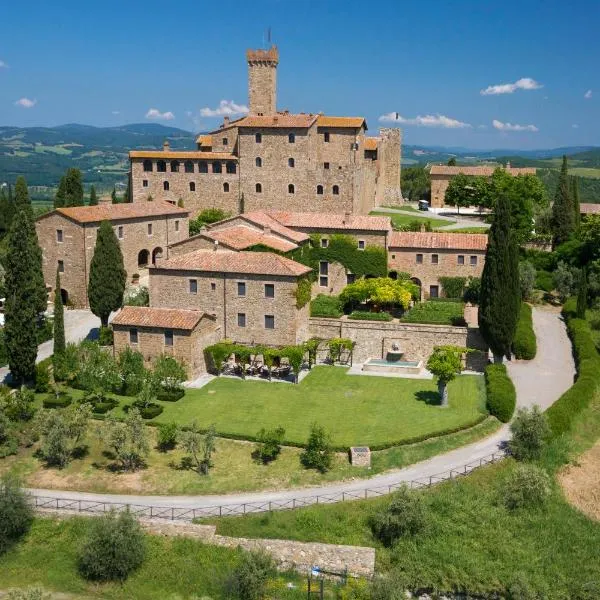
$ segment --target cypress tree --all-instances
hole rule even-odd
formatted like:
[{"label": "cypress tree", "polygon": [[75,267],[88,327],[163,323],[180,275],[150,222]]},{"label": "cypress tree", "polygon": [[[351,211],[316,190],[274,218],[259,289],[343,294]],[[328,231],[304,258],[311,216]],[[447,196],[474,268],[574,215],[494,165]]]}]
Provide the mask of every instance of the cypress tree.
[{"label": "cypress tree", "polygon": [[575,230],[573,199],[570,192],[568,173],[567,157],[564,154],[562,166],[556,190],[552,210],[552,218],[553,246],[554,248],[568,240]]},{"label": "cypress tree", "polygon": [[131,191],[131,173],[129,173],[127,181],[127,185],[123,200],[124,203],[130,203],[132,202]]},{"label": "cypress tree", "polygon": [[54,208],[60,208],[65,206],[66,202],[66,177],[62,176],[60,180],[59,184],[54,200]]},{"label": "cypress tree", "polygon": [[575,230],[577,232],[579,231],[581,220],[580,207],[579,186],[578,177],[572,177],[572,188],[573,210],[573,214]]},{"label": "cypress tree", "polygon": [[4,235],[10,230],[10,226],[14,215],[14,203],[9,200],[4,188],[0,188],[0,235]]},{"label": "cypress tree", "polygon": [[482,275],[479,312],[478,316],[480,331],[494,354],[494,362],[502,362],[503,356],[510,356],[511,345],[514,337],[520,309],[520,297],[518,248],[511,223],[511,211],[509,198],[503,193],[497,198],[494,217],[489,233],[485,264]]},{"label": "cypress tree", "polygon": [[54,308],[54,317],[53,332],[54,342],[53,351],[55,357],[63,354],[66,346],[64,324],[64,309],[62,301],[60,275],[60,274],[57,268],[55,289]]},{"label": "cypress tree", "polygon": [[113,229],[109,221],[103,221],[100,225],[90,269],[88,288],[88,296],[90,307],[93,313],[100,318],[103,328],[107,326],[110,313],[122,306],[126,280],[126,276],[121,249]]},{"label": "cypress tree", "polygon": [[92,185],[90,189],[90,194],[89,205],[92,206],[98,205],[98,199],[94,184]]},{"label": "cypress tree", "polygon": [[584,265],[581,270],[580,275],[579,286],[578,291],[576,313],[578,318],[585,319],[587,306],[588,285],[587,280],[587,274],[588,270],[587,265]]},{"label": "cypress tree", "polygon": [[34,378],[37,353],[37,324],[38,310],[36,292],[36,275],[37,259],[30,232],[30,218],[27,210],[21,206],[14,219],[9,236],[8,249],[5,262],[6,268],[5,282],[6,292],[5,323],[5,341],[10,371],[15,382],[22,383]]},{"label": "cypress tree", "polygon": [[68,168],[64,178],[64,206],[83,206],[84,202],[84,193],[82,181],[82,175],[80,170],[76,168]]},{"label": "cypress tree", "polygon": [[112,204],[117,204],[118,202],[118,200],[116,192],[116,188],[114,185],[111,194],[111,198]]}]

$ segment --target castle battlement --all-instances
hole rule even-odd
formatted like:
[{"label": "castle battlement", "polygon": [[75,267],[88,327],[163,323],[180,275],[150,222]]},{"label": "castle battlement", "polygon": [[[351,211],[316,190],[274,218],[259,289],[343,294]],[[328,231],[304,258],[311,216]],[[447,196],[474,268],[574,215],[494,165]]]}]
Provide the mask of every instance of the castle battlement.
[{"label": "castle battlement", "polygon": [[266,50],[258,49],[248,49],[246,53],[247,61],[250,63],[258,62],[278,64],[279,60],[279,55],[277,46],[273,45],[270,49]]}]

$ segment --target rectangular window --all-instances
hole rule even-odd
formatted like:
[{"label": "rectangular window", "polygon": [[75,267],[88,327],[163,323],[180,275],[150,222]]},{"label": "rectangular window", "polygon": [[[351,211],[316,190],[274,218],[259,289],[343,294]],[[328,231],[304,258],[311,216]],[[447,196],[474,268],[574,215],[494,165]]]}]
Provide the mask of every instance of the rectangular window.
[{"label": "rectangular window", "polygon": [[393,255],[392,253],[391,257],[394,261],[396,259],[396,255],[394,253]]},{"label": "rectangular window", "polygon": [[330,140],[330,134],[329,132],[325,132],[324,135],[324,142],[328,143]]},{"label": "rectangular window", "polygon": [[129,340],[131,344],[137,344],[138,342],[138,330],[135,328],[131,328],[129,331]]},{"label": "rectangular window", "polygon": [[439,262],[439,255],[437,254],[432,254],[431,257],[431,264],[438,264]]},{"label": "rectangular window", "polygon": [[173,331],[171,330],[165,330],[164,335],[164,342],[165,346],[173,346]]},{"label": "rectangular window", "polygon": [[435,285],[431,285],[430,288],[430,298],[438,298],[439,296],[439,286]]},{"label": "rectangular window", "polygon": [[360,250],[364,250],[365,248],[365,241],[363,240],[359,240],[358,243],[358,249]]},{"label": "rectangular window", "polygon": [[324,162],[324,169],[329,170],[330,168],[330,163],[328,162]]},{"label": "rectangular window", "polygon": [[328,287],[328,277],[326,276],[320,276],[319,281],[320,288],[321,287]]},{"label": "rectangular window", "polygon": [[198,290],[198,283],[196,279],[190,279],[189,282],[189,293],[192,294],[197,294]]},{"label": "rectangular window", "polygon": [[423,254],[416,254],[416,263],[418,264],[422,264],[423,262]]},{"label": "rectangular window", "polygon": [[351,273],[347,273],[347,285],[349,285],[355,283],[356,279],[356,278],[355,274]]},{"label": "rectangular window", "polygon": [[319,266],[319,274],[323,276],[329,275],[328,274],[328,262],[326,261],[320,261]]},{"label": "rectangular window", "polygon": [[246,283],[244,282],[238,282],[237,285],[237,290],[238,296],[242,296],[240,297],[246,296]]},{"label": "rectangular window", "polygon": [[153,232],[153,226],[150,222],[147,226],[147,230],[148,236],[152,236]]},{"label": "rectangular window", "polygon": [[326,238],[321,238],[321,247],[323,248],[327,248],[329,244],[329,240]]},{"label": "rectangular window", "polygon": [[123,239],[124,235],[124,230],[123,226],[118,226],[118,239]]},{"label": "rectangular window", "polygon": [[244,313],[238,313],[237,316],[237,321],[238,327],[246,327],[246,314]]},{"label": "rectangular window", "polygon": [[57,242],[62,243],[63,241],[63,231],[62,229],[58,229],[56,232]]},{"label": "rectangular window", "polygon": [[465,263],[465,256],[463,255],[458,255],[457,258],[457,264],[460,265],[464,265]]},{"label": "rectangular window", "polygon": [[62,260],[58,260],[58,271],[61,273],[63,273],[65,269],[64,268],[64,261]]},{"label": "rectangular window", "polygon": [[143,183],[143,187],[146,188],[148,187],[148,180],[144,179],[142,183]]},{"label": "rectangular window", "polygon": [[265,328],[268,329],[274,329],[275,327],[275,319],[274,315],[265,315]]},{"label": "rectangular window", "polygon": [[265,284],[264,288],[265,292],[265,298],[274,298],[275,293],[274,292],[274,284]]},{"label": "rectangular window", "polygon": [[222,144],[223,146],[227,146],[228,144],[228,138],[223,138],[222,140]]},{"label": "rectangular window", "polygon": [[470,255],[470,265],[472,266],[476,266],[478,262],[478,258],[476,255],[472,255],[471,257]]},{"label": "rectangular window", "polygon": [[211,291],[216,291],[216,284],[215,282],[211,282]]},{"label": "rectangular window", "polygon": [[178,232],[179,232],[179,220],[175,220],[175,231]]}]

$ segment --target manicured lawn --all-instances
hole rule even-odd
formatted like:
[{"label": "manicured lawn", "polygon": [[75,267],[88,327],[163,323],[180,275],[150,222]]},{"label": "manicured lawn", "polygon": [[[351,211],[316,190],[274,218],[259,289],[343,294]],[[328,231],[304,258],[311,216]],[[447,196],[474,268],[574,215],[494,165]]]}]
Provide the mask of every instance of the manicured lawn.
[{"label": "manicured lawn", "polygon": [[298,385],[252,381],[221,377],[200,389],[188,390],[184,398],[165,407],[165,411],[154,420],[158,422],[175,422],[183,426],[196,422],[203,429],[214,423],[219,433],[243,437],[252,437],[262,428],[284,427],[286,442],[305,444],[312,423],[319,423],[329,431],[335,446],[392,444],[463,426],[476,421],[482,413],[485,401],[481,376],[461,376],[450,384],[450,408],[444,409],[439,408],[435,382],[430,380],[405,379],[346,375],[346,368],[318,366]]},{"label": "manicured lawn", "polygon": [[416,213],[419,211],[415,211],[415,216],[411,215],[381,211],[373,211],[369,214],[376,216],[389,216],[392,221],[393,227],[397,229],[401,226],[407,225],[415,221],[423,222],[424,223],[428,221],[432,228],[450,225],[454,222],[447,220],[431,217],[426,217]]},{"label": "manicured lawn", "polygon": [[464,304],[460,302],[430,301],[416,303],[409,311],[402,316],[401,321],[415,323],[425,323],[445,325],[449,325],[458,324],[463,317],[464,309]]},{"label": "manicured lawn", "polygon": [[489,233],[489,227],[482,227],[484,226],[479,227],[473,226],[475,227],[467,227],[451,229],[438,228],[437,231],[440,231],[448,233],[462,233],[481,234],[485,234]]}]

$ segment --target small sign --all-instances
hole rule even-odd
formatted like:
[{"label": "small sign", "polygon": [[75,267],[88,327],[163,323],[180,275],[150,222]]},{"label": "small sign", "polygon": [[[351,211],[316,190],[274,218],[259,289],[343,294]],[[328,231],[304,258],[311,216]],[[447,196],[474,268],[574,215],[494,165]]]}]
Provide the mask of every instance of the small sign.
[{"label": "small sign", "polygon": [[311,571],[311,575],[315,577],[317,577],[321,574],[321,570],[320,567],[315,565],[316,566],[312,566]]}]

